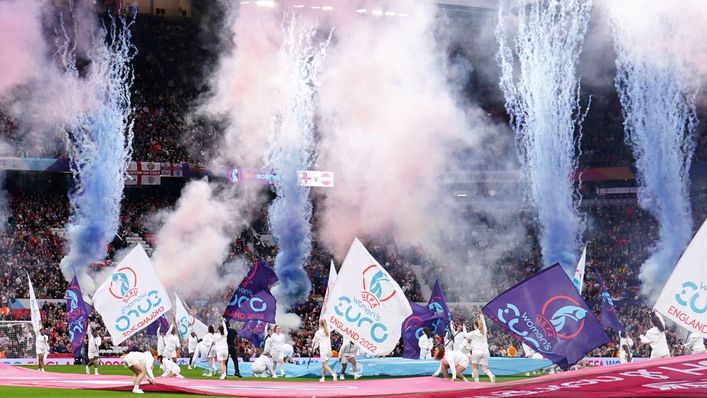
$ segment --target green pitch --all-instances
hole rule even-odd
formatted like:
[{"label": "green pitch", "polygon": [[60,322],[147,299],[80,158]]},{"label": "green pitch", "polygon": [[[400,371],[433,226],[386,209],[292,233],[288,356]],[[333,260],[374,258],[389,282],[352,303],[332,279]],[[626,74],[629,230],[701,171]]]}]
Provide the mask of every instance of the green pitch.
[{"label": "green pitch", "polygon": [[[5,398],[25,397],[34,398],[103,397],[136,397],[129,391],[72,390],[68,389],[31,388],[19,387],[0,387],[0,397]],[[287,382],[300,381],[319,383],[317,378],[266,378],[245,377],[241,379],[229,376],[229,380],[250,380]],[[85,374],[85,366],[77,365],[73,366],[45,366],[47,372],[79,374]],[[129,376],[133,374],[123,366],[105,366],[98,369],[102,375],[119,375]],[[188,369],[183,365],[181,374],[187,378],[198,379],[209,379],[202,375],[203,369]],[[188,397],[192,398],[196,395],[190,394],[162,393],[148,393],[143,396],[156,396],[160,398],[168,398],[177,397],[184,398]],[[526,378],[526,376],[498,376],[497,382],[511,381]],[[365,377],[361,379],[379,379],[384,377]],[[488,379],[482,376],[480,381],[488,381]],[[36,369],[36,366],[25,366],[30,369]],[[161,372],[156,368],[156,376]]]}]

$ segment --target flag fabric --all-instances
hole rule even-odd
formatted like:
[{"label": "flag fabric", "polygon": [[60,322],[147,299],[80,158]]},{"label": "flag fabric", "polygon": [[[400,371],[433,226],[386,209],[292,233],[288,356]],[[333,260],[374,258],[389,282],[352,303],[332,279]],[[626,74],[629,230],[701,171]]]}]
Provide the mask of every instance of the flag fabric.
[{"label": "flag fabric", "polygon": [[586,263],[586,254],[587,250],[585,245],[582,253],[575,270],[575,274],[572,281],[575,287],[580,294],[581,295],[584,286],[584,282]]},{"label": "flag fabric", "polygon": [[678,262],[659,296],[654,308],[659,312],[687,330],[707,339],[707,266],[705,266],[705,258],[707,258],[707,221],[705,221],[700,228],[688,246]]},{"label": "flag fabric", "polygon": [[79,356],[82,348],[87,331],[88,319],[93,308],[84,301],[78,280],[76,274],[68,287],[65,297],[67,301],[66,308],[67,324],[68,322],[70,344],[74,356]]},{"label": "flag fabric", "polygon": [[148,335],[154,336],[158,335],[158,330],[166,333],[169,328],[169,322],[166,317],[167,316],[162,315],[156,320],[147,326],[145,330],[145,334]]},{"label": "flag fabric", "polygon": [[190,336],[192,331],[194,331],[198,338],[202,338],[208,331],[208,327],[203,323],[197,319],[190,313],[188,309],[175,292],[175,313],[177,330],[181,338],[186,340]]},{"label": "flag fabric", "polygon": [[600,319],[603,326],[607,328],[612,328],[618,331],[623,331],[624,329],[618,317],[613,301],[603,280],[599,272],[597,270],[595,274],[597,281],[600,285],[601,297],[601,315]]},{"label": "flag fabric", "polygon": [[255,346],[261,348],[264,346],[264,342],[267,331],[267,327],[268,323],[260,321],[246,321],[238,333],[239,337],[244,338],[251,342]]},{"label": "flag fabric", "polygon": [[224,312],[224,317],[229,320],[243,321],[256,320],[271,322],[275,322],[276,304],[275,299],[270,292],[270,286],[279,281],[274,270],[264,259],[260,258],[254,264],[248,273],[235,290]]},{"label": "flag fabric", "polygon": [[137,244],[116,267],[114,271],[96,291],[94,295],[94,307],[101,316],[104,323],[113,340],[113,344],[117,345],[155,321],[171,309],[171,304],[167,293],[142,246]]},{"label": "flag fabric", "polygon": [[403,350],[403,357],[410,359],[420,359],[420,350],[418,342],[423,333],[423,329],[426,327],[432,331],[432,327],[439,321],[443,319],[444,315],[439,313],[432,309],[413,302],[409,302],[413,313],[405,320],[402,326]]},{"label": "flag fabric", "polygon": [[30,309],[31,321],[35,334],[38,334],[42,326],[41,314],[39,308],[35,293],[29,274],[27,274],[28,280],[28,289],[30,305]]},{"label": "flag fabric", "polygon": [[412,309],[401,288],[388,273],[370,254],[358,239],[354,240],[339,271],[335,284],[331,290],[325,318],[331,328],[346,336],[364,352],[373,356],[386,356],[394,350],[401,336],[402,325],[406,318],[412,314]]},{"label": "flag fabric", "polygon": [[586,353],[599,346],[608,343],[609,339],[600,323],[576,290],[560,264],[555,264],[522,281],[504,292],[483,307],[483,312],[519,340],[565,370],[582,359]]},{"label": "flag fabric", "polygon": [[438,280],[436,280],[428,304],[428,308],[438,314],[442,315],[442,317],[437,319],[434,324],[430,329],[432,333],[443,339],[450,324],[451,319],[451,315]]},{"label": "flag fabric", "polygon": [[320,315],[320,320],[324,319],[327,309],[329,293],[333,287],[337,277],[337,272],[333,260],[331,260],[329,273],[328,278],[327,286],[321,308]]}]

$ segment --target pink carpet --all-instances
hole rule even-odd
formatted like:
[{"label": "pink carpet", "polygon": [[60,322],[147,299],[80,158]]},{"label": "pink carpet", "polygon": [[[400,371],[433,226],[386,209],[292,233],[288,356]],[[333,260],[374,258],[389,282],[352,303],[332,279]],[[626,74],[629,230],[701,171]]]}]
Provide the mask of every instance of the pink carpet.
[{"label": "pink carpet", "polygon": [[[452,382],[432,377],[355,381],[325,382],[306,382],[215,380],[159,378],[157,386],[143,385],[143,390],[243,397],[373,397],[377,396],[396,397],[504,397],[525,396],[548,397],[707,397],[707,354],[628,364],[591,368],[530,379],[496,384]],[[128,390],[132,389],[132,378],[125,376],[98,376],[74,374],[43,373],[23,368],[0,365],[0,386],[12,386],[81,389]]]}]

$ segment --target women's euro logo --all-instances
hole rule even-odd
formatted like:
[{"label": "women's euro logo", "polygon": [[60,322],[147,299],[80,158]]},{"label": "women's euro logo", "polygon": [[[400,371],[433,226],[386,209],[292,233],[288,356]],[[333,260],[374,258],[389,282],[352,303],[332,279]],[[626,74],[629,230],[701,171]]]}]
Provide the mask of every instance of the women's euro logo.
[{"label": "women's euro logo", "polygon": [[373,309],[377,308],[381,303],[389,300],[395,296],[396,292],[390,281],[389,277],[381,270],[376,268],[380,267],[376,264],[371,264],[362,272],[362,281],[363,289],[361,295],[363,300]]},{"label": "women's euro logo", "polygon": [[111,280],[109,288],[109,291],[112,296],[128,304],[131,298],[137,296],[138,292],[136,287],[137,285],[137,277],[135,272],[129,267],[124,267],[119,269],[111,275]]},{"label": "women's euro logo", "polygon": [[691,311],[697,314],[704,314],[707,310],[707,287],[704,283],[700,282],[699,287],[697,283],[688,280],[681,285],[681,291],[674,296],[677,303],[684,307],[689,307]]}]

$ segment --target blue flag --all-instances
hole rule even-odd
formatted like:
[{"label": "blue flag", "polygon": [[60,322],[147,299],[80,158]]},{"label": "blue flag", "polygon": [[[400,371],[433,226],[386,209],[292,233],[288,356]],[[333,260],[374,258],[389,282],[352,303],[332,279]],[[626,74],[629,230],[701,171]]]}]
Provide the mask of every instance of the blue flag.
[{"label": "blue flag", "polygon": [[483,312],[519,340],[565,370],[581,360],[586,353],[604,344],[608,343],[609,339],[600,323],[579,294],[560,264],[556,264],[543,270],[510,288],[483,307]]},{"label": "blue flag", "polygon": [[238,332],[239,337],[244,338],[251,342],[255,346],[261,348],[264,346],[264,338],[265,340],[267,322],[257,321],[249,321],[244,323],[243,327]]},{"label": "blue flag", "polygon": [[166,333],[169,328],[169,322],[164,315],[162,315],[146,327],[145,332],[146,335],[157,335],[158,328],[162,332]]},{"label": "blue flag", "polygon": [[423,333],[423,328],[428,327],[432,332],[432,327],[444,317],[436,312],[426,307],[413,302],[409,302],[413,312],[404,322],[402,326],[403,352],[403,357],[410,359],[420,359],[420,350],[418,342]]},{"label": "blue flag", "polygon": [[276,303],[275,299],[270,293],[270,287],[279,280],[278,279],[273,268],[262,259],[258,259],[234,292],[224,312],[224,317],[229,320],[243,321],[256,320],[275,323]]},{"label": "blue flag", "polygon": [[451,319],[451,315],[438,280],[435,283],[435,284],[428,303],[428,308],[443,317],[438,319],[437,318],[434,325],[430,329],[432,333],[443,339],[449,326]]},{"label": "blue flag", "polygon": [[596,278],[600,285],[601,297],[601,322],[604,327],[611,328],[618,331],[625,331],[618,317],[613,301],[603,280],[599,272],[597,270],[595,273]]},{"label": "blue flag", "polygon": [[80,355],[81,349],[87,332],[88,318],[93,309],[90,305],[84,302],[79,284],[76,276],[74,276],[67,289],[66,296],[67,303],[66,306],[66,313],[69,332],[70,343],[74,356]]}]

